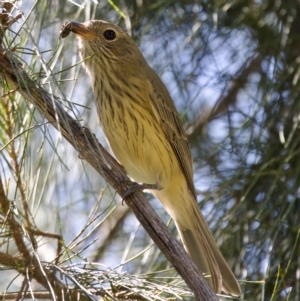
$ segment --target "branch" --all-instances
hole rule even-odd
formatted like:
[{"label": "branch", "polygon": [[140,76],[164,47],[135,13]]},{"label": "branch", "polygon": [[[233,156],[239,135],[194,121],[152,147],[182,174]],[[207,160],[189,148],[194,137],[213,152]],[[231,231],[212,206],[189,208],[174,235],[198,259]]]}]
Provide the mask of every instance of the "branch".
[{"label": "branch", "polygon": [[[256,55],[252,60],[246,68],[244,64],[242,67],[237,73],[239,73],[239,76],[233,80],[231,85],[226,94],[223,92],[214,106],[210,108],[206,107],[203,108],[195,119],[194,123],[188,130],[189,133],[197,135],[201,132],[205,125],[217,116],[227,111],[229,106],[235,104],[237,95],[240,90],[244,87],[247,82],[248,78],[251,73],[256,72],[260,69],[262,59],[260,55]],[[227,88],[225,86],[225,91]]]},{"label": "branch", "polygon": [[[88,129],[84,128],[66,112],[61,104],[62,101],[53,96],[31,79],[11,52],[7,51],[0,54],[0,75],[12,88],[16,90],[29,102],[35,105],[39,110],[48,120],[78,152],[80,157],[88,162],[100,175],[104,177],[111,186],[117,191],[119,195],[124,196],[133,184],[124,172],[122,167],[105,149]],[[171,263],[187,284],[194,293],[197,300],[213,301],[218,299],[192,260],[179,243],[171,234],[163,222],[159,218],[141,192],[135,192],[125,198],[126,203],[135,215],[152,239]]]}]

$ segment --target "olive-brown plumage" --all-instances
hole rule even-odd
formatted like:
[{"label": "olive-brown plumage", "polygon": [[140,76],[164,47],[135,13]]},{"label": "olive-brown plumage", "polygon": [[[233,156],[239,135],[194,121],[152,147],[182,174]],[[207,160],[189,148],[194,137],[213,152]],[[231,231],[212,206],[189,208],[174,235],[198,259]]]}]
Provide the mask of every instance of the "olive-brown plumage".
[{"label": "olive-brown plumage", "polygon": [[211,274],[207,281],[218,294],[222,289],[233,295],[241,295],[239,285],[219,250],[197,205],[193,176],[192,159],[187,140],[174,104],[166,88],[158,76],[149,66],[131,37],[120,28],[104,21],[93,20],[82,23],[70,22],[63,28],[62,35],[66,36],[71,31],[77,35],[80,54],[92,81],[97,110],[101,126],[109,144],[116,157],[125,168],[129,176],[139,183],[157,184],[163,189],[151,191],[160,201],[174,220],[184,245],[187,251],[203,273]]}]

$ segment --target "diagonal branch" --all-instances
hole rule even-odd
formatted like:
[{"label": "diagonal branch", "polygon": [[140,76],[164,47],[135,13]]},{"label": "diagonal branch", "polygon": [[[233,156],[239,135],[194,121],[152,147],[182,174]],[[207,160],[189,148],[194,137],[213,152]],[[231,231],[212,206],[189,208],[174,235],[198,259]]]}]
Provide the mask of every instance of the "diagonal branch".
[{"label": "diagonal branch", "polygon": [[256,55],[251,61],[246,68],[244,64],[240,71],[236,72],[240,75],[233,80],[231,85],[227,91],[227,93],[224,91],[216,103],[212,108],[204,107],[195,119],[194,123],[189,129],[189,133],[197,135],[201,130],[209,122],[219,115],[226,112],[229,106],[235,104],[237,99],[237,95],[240,90],[244,87],[251,73],[259,71],[261,65],[262,59],[260,55]]},{"label": "diagonal branch", "polygon": [[[85,160],[94,167],[97,172],[104,177],[111,186],[123,197],[133,184],[126,175],[120,165],[104,148],[96,139],[90,131],[84,128],[65,111],[59,99],[50,94],[37,83],[32,80],[18,62],[11,52],[7,51],[0,54],[0,75],[7,83],[11,88],[16,90],[29,102],[35,105],[54,127],[60,131],[63,136],[76,150],[81,158]],[[197,300],[204,300],[209,301],[218,299],[212,291],[196,266],[180,244],[170,233],[166,226],[159,218],[141,192],[135,192],[126,197],[126,203],[153,240],[195,294]]]}]

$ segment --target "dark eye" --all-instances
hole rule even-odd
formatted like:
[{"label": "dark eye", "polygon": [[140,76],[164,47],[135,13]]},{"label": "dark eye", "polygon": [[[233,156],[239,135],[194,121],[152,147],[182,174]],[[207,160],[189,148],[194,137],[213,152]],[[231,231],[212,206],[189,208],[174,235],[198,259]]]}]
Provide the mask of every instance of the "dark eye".
[{"label": "dark eye", "polygon": [[114,40],[116,36],[116,35],[115,31],[111,30],[107,30],[104,32],[104,36],[106,40]]}]

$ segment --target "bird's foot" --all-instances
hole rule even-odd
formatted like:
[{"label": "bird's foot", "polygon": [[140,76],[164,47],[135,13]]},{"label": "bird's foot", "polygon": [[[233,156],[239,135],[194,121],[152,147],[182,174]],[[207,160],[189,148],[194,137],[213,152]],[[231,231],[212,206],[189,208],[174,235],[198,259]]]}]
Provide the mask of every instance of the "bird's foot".
[{"label": "bird's foot", "polygon": [[139,184],[135,182],[130,181],[130,186],[124,194],[122,198],[122,205],[124,205],[124,202],[127,197],[133,193],[137,191],[152,190],[161,190],[162,188],[159,184],[155,183],[156,184],[149,184],[145,183]]}]

